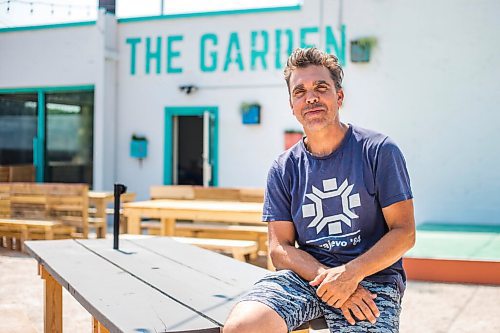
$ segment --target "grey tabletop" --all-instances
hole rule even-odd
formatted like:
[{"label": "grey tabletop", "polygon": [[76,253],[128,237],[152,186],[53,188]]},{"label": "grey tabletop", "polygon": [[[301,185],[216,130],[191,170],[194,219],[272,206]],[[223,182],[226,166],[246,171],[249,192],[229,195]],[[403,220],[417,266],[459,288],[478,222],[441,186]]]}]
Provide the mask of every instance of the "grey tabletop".
[{"label": "grey tabletop", "polygon": [[268,272],[264,269],[234,260],[228,257],[189,245],[180,243],[165,236],[139,239],[120,239],[120,250],[112,250],[112,239],[80,240],[31,241],[25,243],[28,250],[45,269],[85,307],[87,311],[112,332],[219,332],[237,298],[248,290],[256,281]]}]

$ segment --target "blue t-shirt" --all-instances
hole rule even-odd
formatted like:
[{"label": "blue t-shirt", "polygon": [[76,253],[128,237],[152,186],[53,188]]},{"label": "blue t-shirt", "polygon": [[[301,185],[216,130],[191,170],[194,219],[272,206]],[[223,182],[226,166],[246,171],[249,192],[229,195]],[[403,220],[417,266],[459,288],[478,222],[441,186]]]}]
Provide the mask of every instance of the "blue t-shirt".
[{"label": "blue t-shirt", "polygon": [[[314,156],[306,150],[303,140],[280,155],[274,162],[268,175],[263,214],[263,221],[292,221],[296,231],[296,238],[299,248],[309,253],[320,262],[329,267],[333,267],[345,264],[370,249],[389,230],[381,209],[395,203],[413,198],[404,156],[394,142],[388,136],[351,125],[338,149],[329,155],[322,157]],[[401,258],[396,263],[381,271],[364,279],[376,282],[395,282],[400,290],[404,291],[406,278],[402,265]]]}]

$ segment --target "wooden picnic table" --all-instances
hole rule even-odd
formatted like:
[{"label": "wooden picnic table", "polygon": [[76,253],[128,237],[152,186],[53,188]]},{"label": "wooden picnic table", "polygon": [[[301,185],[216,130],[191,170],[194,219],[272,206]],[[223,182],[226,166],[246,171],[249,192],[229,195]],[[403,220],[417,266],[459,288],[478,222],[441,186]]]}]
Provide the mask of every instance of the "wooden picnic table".
[{"label": "wooden picnic table", "polygon": [[269,272],[261,268],[231,259],[225,256],[187,244],[179,243],[168,237],[147,237],[135,236],[137,239],[120,239],[120,250],[112,250],[112,240],[100,239],[45,241],[29,241],[25,243],[28,251],[38,261],[42,277],[45,281],[44,319],[46,332],[57,333],[62,331],[62,285],[93,316],[94,327],[105,326],[93,331],[128,332],[219,332],[237,298],[248,290],[253,283]]},{"label": "wooden picnic table", "polygon": [[2,242],[1,238],[4,236],[16,238],[19,243],[17,247],[22,251],[25,249],[23,244],[25,240],[30,239],[33,233],[38,233],[45,239],[50,240],[54,238],[54,229],[61,226],[62,224],[56,221],[34,220],[30,220],[10,219],[0,218],[0,247]]},{"label": "wooden picnic table", "polygon": [[140,221],[141,217],[150,218],[156,218],[160,219],[161,223],[160,235],[174,235],[175,229],[175,221],[180,219],[185,220],[198,220],[211,222],[226,223],[257,224],[267,225],[262,220],[262,215],[263,203],[232,201],[185,200],[167,199],[154,200],[126,203],[123,206],[123,214],[127,218],[128,226],[128,232],[132,234],[140,234]]},{"label": "wooden picnic table", "polygon": [[[108,205],[114,203],[114,193],[109,191],[89,191],[88,194],[89,202],[89,206],[91,206],[96,210],[93,213],[94,218],[89,220],[89,222],[99,225],[96,231],[97,238],[104,238],[107,232],[107,225],[106,221],[107,217],[107,209]],[[135,201],[136,194],[132,192],[128,192],[121,195],[121,201],[126,202]]]}]

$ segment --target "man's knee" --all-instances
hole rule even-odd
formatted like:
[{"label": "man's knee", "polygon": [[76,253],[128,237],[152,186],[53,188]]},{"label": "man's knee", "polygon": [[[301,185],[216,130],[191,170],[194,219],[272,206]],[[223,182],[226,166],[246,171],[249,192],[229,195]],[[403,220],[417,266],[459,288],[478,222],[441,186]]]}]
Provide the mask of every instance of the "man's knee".
[{"label": "man's knee", "polygon": [[281,333],[287,332],[287,328],[284,319],[279,316],[276,312],[267,306],[259,302],[253,301],[245,301],[237,304],[229,316],[223,328],[223,333],[251,333],[272,332]]}]

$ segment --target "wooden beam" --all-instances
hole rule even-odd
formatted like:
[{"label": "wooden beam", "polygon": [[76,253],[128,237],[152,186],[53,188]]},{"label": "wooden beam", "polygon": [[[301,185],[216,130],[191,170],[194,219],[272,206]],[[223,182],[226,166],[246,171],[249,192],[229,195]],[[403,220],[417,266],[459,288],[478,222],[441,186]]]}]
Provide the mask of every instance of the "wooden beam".
[{"label": "wooden beam", "polygon": [[44,281],[44,333],[62,333],[62,288],[61,286],[44,267],[45,266],[41,265],[41,276]]}]

